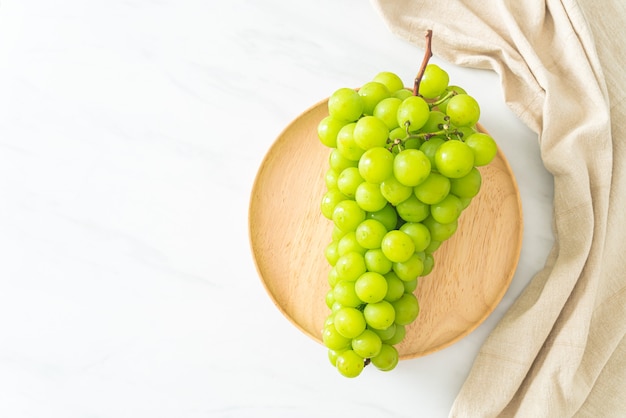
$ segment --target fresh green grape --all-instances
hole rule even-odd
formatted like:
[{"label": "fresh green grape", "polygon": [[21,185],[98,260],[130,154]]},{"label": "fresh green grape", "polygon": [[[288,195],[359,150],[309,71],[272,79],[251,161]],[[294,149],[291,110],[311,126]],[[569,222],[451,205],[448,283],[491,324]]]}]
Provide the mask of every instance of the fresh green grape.
[{"label": "fresh green grape", "polygon": [[367,150],[376,147],[385,147],[389,133],[389,130],[386,124],[380,119],[374,116],[364,116],[357,121],[353,133],[356,144],[363,150]]},{"label": "fresh green grape", "polygon": [[372,212],[367,212],[366,217],[369,219],[375,219],[381,222],[385,227],[388,231],[394,229],[396,226],[398,221],[398,217],[397,213],[395,209],[391,204],[387,204],[385,207],[378,211]]},{"label": "fresh green grape", "polygon": [[364,107],[363,100],[356,90],[348,88],[339,88],[329,97],[328,106],[329,115],[339,120],[350,122],[356,121],[363,113]]},{"label": "fresh green grape", "polygon": [[342,230],[333,225],[333,229],[331,235],[331,239],[335,241],[339,241],[346,233],[346,231],[342,231]]},{"label": "fresh green grape", "polygon": [[358,297],[365,303],[375,303],[383,300],[387,292],[387,281],[383,275],[379,273],[368,271],[360,276],[355,283],[355,291]]},{"label": "fresh green grape", "polygon": [[430,210],[432,218],[436,221],[443,224],[448,224],[456,220],[457,220],[463,209],[463,205],[459,198],[453,194],[449,194],[442,201],[432,205],[431,206]]},{"label": "fresh green grape", "polygon": [[474,166],[474,154],[470,147],[461,141],[457,140],[450,140],[440,145],[435,154],[435,164],[438,172],[443,175],[450,178],[459,178],[468,174]]},{"label": "fresh green grape", "polygon": [[358,92],[361,97],[364,104],[363,113],[366,115],[373,115],[374,109],[378,103],[387,98],[390,97],[391,93],[384,84],[375,81],[371,81],[362,85]]},{"label": "fresh green grape", "polygon": [[414,132],[420,129],[425,124],[429,117],[430,109],[427,102],[422,97],[416,96],[410,96],[403,100],[398,109],[397,115],[398,121],[398,126],[405,127],[408,125],[410,131]]},{"label": "fresh green grape", "polygon": [[434,267],[435,261],[433,255],[430,253],[426,253],[425,256],[424,265],[424,269],[422,273],[423,277],[431,273]]},{"label": "fresh green grape", "polygon": [[333,241],[328,244],[325,249],[325,257],[327,260],[330,266],[334,266],[336,264],[337,260],[339,257],[338,245],[338,241],[333,240]]},{"label": "fresh green grape", "polygon": [[338,282],[332,289],[334,301],[338,302],[342,305],[346,307],[358,307],[362,302],[357,295],[355,291],[355,282],[347,281],[343,280]]},{"label": "fresh green grape", "polygon": [[396,91],[404,88],[404,84],[401,78],[395,73],[386,71],[382,71],[373,77],[372,81],[378,82],[386,86],[389,92],[396,92]]},{"label": "fresh green grape", "polygon": [[356,240],[363,248],[370,249],[380,248],[381,243],[383,238],[388,231],[380,221],[373,219],[366,219],[358,225],[355,232],[355,236]]},{"label": "fresh green grape", "polygon": [[[424,250],[425,253],[433,253],[441,246],[442,242],[443,241],[439,241],[432,239],[429,245]],[[429,231],[430,233],[430,228]]]},{"label": "fresh green grape", "polygon": [[358,167],[349,167],[340,172],[340,173],[336,180],[336,186],[339,191],[347,197],[353,199],[355,195],[358,185],[362,183],[364,180],[359,171]]},{"label": "fresh green grape", "polygon": [[[449,93],[453,91],[458,94],[466,94],[467,92],[462,88],[458,86],[454,85],[449,85],[446,89],[442,94],[441,96],[445,96]],[[437,107],[439,110],[445,113],[447,108],[447,105],[450,99],[448,97],[448,99],[443,101],[443,102],[438,104]]]},{"label": "fresh green grape", "polygon": [[325,346],[330,349],[334,350],[338,350],[347,349],[351,344],[351,339],[345,337],[338,332],[334,324],[324,328],[322,332],[322,339]]},{"label": "fresh green grape", "polygon": [[429,229],[423,224],[419,222],[408,222],[400,227],[400,230],[408,235],[413,240],[415,247],[415,251],[418,252],[424,251],[427,248],[431,241]]},{"label": "fresh green grape", "polygon": [[331,189],[326,192],[323,196],[321,202],[321,211],[324,217],[330,220],[332,219],[334,211],[338,203],[347,199],[347,197],[337,189]]},{"label": "fresh green grape", "polygon": [[371,183],[380,183],[392,176],[394,160],[393,154],[383,147],[373,147],[363,153],[358,163],[358,169],[362,178]]},{"label": "fresh green grape", "polygon": [[364,368],[364,359],[352,350],[346,350],[337,356],[336,363],[336,367],[340,374],[348,378],[354,378],[360,375]]},{"label": "fresh green grape", "polygon": [[352,252],[356,252],[360,254],[365,255],[366,249],[360,245],[356,237],[356,231],[348,231],[338,240],[337,245],[337,252],[340,257],[348,253]]},{"label": "fresh green grape", "polygon": [[422,202],[413,194],[405,200],[400,203],[396,206],[396,210],[398,214],[404,221],[409,222],[421,222],[429,216],[430,212],[430,206]]},{"label": "fresh green grape", "polygon": [[482,177],[479,171],[475,167],[470,170],[468,174],[460,178],[451,179],[451,183],[450,192],[459,197],[460,198],[472,198],[477,195],[481,187],[482,181]]},{"label": "fresh green grape", "polygon": [[334,326],[338,333],[347,338],[351,339],[362,333],[366,327],[366,321],[363,313],[358,309],[350,307],[343,307],[334,313]]},{"label": "fresh green grape", "polygon": [[387,344],[383,343],[381,347],[380,353],[376,356],[371,358],[371,363],[378,369],[382,371],[390,371],[394,369],[397,365],[399,360],[399,355],[397,349],[392,345]]},{"label": "fresh green grape", "polygon": [[[417,287],[418,283],[418,277],[414,279],[409,281],[405,281],[403,282],[404,288],[404,292],[407,293],[411,293],[415,291]],[[424,275],[424,273],[421,274]]]},{"label": "fresh green grape", "polygon": [[381,243],[381,248],[386,257],[393,262],[405,262],[413,255],[415,248],[413,241],[409,235],[399,230],[390,230],[384,237]]},{"label": "fresh green grape", "polygon": [[[344,231],[348,231],[355,230],[358,225],[365,219],[365,211],[353,200],[346,199],[338,202],[335,206],[332,212],[332,220],[337,227]],[[356,192],[358,195],[358,187]]]},{"label": "fresh green grape", "polygon": [[415,149],[407,149],[398,153],[394,159],[393,170],[393,174],[400,183],[406,186],[412,187],[418,185],[426,179],[430,173],[431,168],[431,164],[428,158],[422,151]]},{"label": "fresh green grape", "polygon": [[396,323],[395,326],[395,331],[393,335],[389,338],[386,340],[384,340],[384,344],[386,344],[394,346],[399,343],[403,341],[406,335],[406,327],[403,325]]},{"label": "fresh green grape", "polygon": [[395,321],[395,311],[392,304],[384,300],[379,302],[366,304],[363,313],[366,322],[368,326],[374,329],[385,329],[392,325]]},{"label": "fresh green grape", "polygon": [[484,166],[488,164],[493,160],[497,153],[497,147],[496,143],[492,137],[484,133],[474,133],[466,138],[464,141],[472,150],[474,154],[474,166]]},{"label": "fresh green grape", "polygon": [[389,138],[390,142],[392,142],[397,139],[402,140],[404,140],[407,136],[406,129],[403,127],[398,127],[391,130],[390,129]]},{"label": "fresh green grape", "polygon": [[328,168],[324,176],[325,184],[328,190],[335,188],[337,188],[337,182],[339,174],[337,171],[331,168]]},{"label": "fresh green grape", "polygon": [[419,90],[419,94],[425,98],[432,99],[441,95],[445,90],[449,82],[449,76],[447,72],[437,65],[432,63],[427,65],[420,81]]},{"label": "fresh green grape", "polygon": [[367,328],[363,333],[356,337],[352,341],[352,348],[355,353],[364,358],[370,358],[379,354],[382,346],[382,341],[380,337],[373,331]]},{"label": "fresh green grape", "polygon": [[335,286],[339,281],[340,279],[339,280],[337,269],[333,266],[329,271],[327,276],[327,280],[329,285],[331,288]]},{"label": "fresh green grape", "polygon": [[417,317],[419,313],[420,309],[418,301],[415,295],[411,293],[406,293],[398,300],[391,303],[396,313],[395,320],[396,325],[407,325],[413,322]]},{"label": "fresh green grape", "polygon": [[409,97],[413,96],[413,92],[411,90],[404,88],[402,88],[392,93],[392,97],[395,97],[400,99],[403,100]]},{"label": "fresh green grape", "polygon": [[380,191],[380,186],[374,183],[364,182],[357,187],[355,194],[355,201],[362,210],[369,212],[375,212],[384,208],[388,203]]},{"label": "fresh green grape", "polygon": [[397,262],[393,263],[392,268],[400,280],[404,281],[409,281],[414,279],[423,273],[424,266],[423,262],[417,253],[414,253],[409,259],[404,262]]},{"label": "fresh green grape", "polygon": [[456,220],[450,223],[446,224],[442,224],[433,219],[431,215],[422,222],[429,228],[431,239],[435,241],[439,241],[443,242],[449,238],[455,233],[458,226],[458,222]]},{"label": "fresh green grape", "polygon": [[364,258],[362,254],[355,252],[351,252],[339,257],[333,268],[336,272],[337,280],[356,281],[361,275],[367,271],[366,268]]},{"label": "fresh green grape", "polygon": [[420,132],[426,133],[430,133],[437,132],[443,129],[444,125],[448,124],[447,115],[440,111],[436,110],[431,110],[428,118],[425,124],[420,128]]},{"label": "fresh green grape", "polygon": [[333,366],[336,366],[337,362],[337,357],[342,353],[346,350],[345,349],[341,350],[330,350],[329,348],[328,353],[328,358],[330,362]]},{"label": "fresh green grape", "polygon": [[338,172],[344,171],[343,170],[348,167],[356,167],[358,164],[358,162],[345,158],[337,148],[331,150],[329,157],[329,167]]},{"label": "fresh green grape", "polygon": [[337,145],[336,141],[337,139],[337,135],[340,130],[346,123],[345,121],[339,120],[329,115],[322,119],[319,124],[317,128],[318,136],[322,144],[330,148],[335,148]]},{"label": "fresh green grape", "polygon": [[335,301],[332,289],[331,289],[326,293],[325,302],[328,308],[332,308],[332,307],[335,302]]},{"label": "fresh green grape", "polygon": [[468,126],[473,126],[478,122],[480,115],[480,107],[476,100],[471,96],[467,94],[457,94],[448,101],[446,109],[446,114],[450,117],[450,121],[453,125],[461,127]]},{"label": "fresh green grape", "polygon": [[423,203],[431,205],[442,201],[449,193],[451,187],[449,178],[439,173],[431,172],[425,180],[420,184],[414,187],[413,191],[414,191],[416,197]]},{"label": "fresh green grape", "polygon": [[336,140],[337,145],[336,149],[340,152],[343,157],[349,160],[354,161],[358,161],[363,153],[365,151],[358,146],[354,137],[354,131],[357,123],[350,123],[343,126],[338,133]]},{"label": "fresh green grape", "polygon": [[388,259],[386,257],[380,248],[375,249],[367,250],[364,255],[365,264],[368,271],[376,272],[381,274],[385,274],[391,271],[392,267],[392,262]]},{"label": "fresh green grape", "polygon": [[398,124],[397,112],[402,100],[398,98],[392,97],[387,97],[379,102],[376,106],[373,111],[373,115],[383,121],[390,131],[400,126]]},{"label": "fresh green grape", "polygon": [[380,185],[380,189],[381,193],[387,201],[393,205],[397,205],[405,200],[412,195],[414,189],[401,183],[392,175],[383,181]]},{"label": "fresh green grape", "polygon": [[437,137],[433,137],[428,140],[423,142],[419,149],[426,155],[430,162],[432,167],[435,168],[435,155],[437,150],[440,145],[446,142],[443,138]]},{"label": "fresh green grape", "polygon": [[390,271],[383,275],[387,281],[387,292],[384,298],[387,302],[392,302],[399,299],[403,294],[405,292],[404,283],[397,275],[394,271]]}]

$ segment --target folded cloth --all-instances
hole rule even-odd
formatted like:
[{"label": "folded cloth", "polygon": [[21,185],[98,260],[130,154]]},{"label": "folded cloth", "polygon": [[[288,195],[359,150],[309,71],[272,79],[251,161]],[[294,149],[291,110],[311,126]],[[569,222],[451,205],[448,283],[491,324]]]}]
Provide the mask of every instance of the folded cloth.
[{"label": "folded cloth", "polygon": [[626,229],[626,77],[626,1],[608,0],[599,3],[591,0],[468,0],[448,1],[406,0],[371,0],[393,33],[419,46],[424,46],[426,29],[433,29],[432,47],[436,56],[457,65],[494,70],[499,76],[505,101],[518,117],[537,133],[543,162],[554,178],[554,206],[553,219],[555,242],[546,262],[485,341],[450,411],[450,417],[626,417],[626,265],[624,233]]}]

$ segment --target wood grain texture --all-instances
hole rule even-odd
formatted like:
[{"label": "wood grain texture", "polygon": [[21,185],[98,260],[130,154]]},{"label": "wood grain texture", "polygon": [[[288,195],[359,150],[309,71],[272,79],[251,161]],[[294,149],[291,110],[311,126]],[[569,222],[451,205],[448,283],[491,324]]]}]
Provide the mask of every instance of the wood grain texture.
[{"label": "wood grain texture", "polygon": [[[320,200],[326,190],[324,175],[328,167],[329,150],[321,144],[317,136],[317,124],[328,113],[325,99],[311,107],[289,125],[279,136],[265,157],[258,171],[250,198],[249,215],[249,238],[256,267],[268,294],[281,312],[299,329],[321,344],[322,325],[330,311],[325,304],[325,296],[329,289],[327,275],[330,268],[324,256],[324,251],[331,239],[332,223],[320,213]],[[434,253],[435,265],[432,273],[420,279],[416,292],[421,310],[417,320],[408,327],[406,339],[397,346],[401,359],[423,356],[453,344],[471,332],[491,314],[506,292],[516,269],[521,249],[523,231],[521,202],[515,179],[504,154],[500,150],[490,166],[480,168],[483,179],[481,190],[461,216],[457,232]]]}]

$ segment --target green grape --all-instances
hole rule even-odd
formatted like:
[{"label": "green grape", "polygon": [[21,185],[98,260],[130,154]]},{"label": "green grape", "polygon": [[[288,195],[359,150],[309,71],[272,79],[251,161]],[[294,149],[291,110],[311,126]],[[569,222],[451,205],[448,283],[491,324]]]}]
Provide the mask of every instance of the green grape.
[{"label": "green grape", "polygon": [[404,127],[399,127],[392,129],[389,134],[389,138],[388,139],[392,142],[397,139],[402,140],[404,140],[407,135],[406,130]]},{"label": "green grape", "polygon": [[448,101],[446,109],[446,114],[450,117],[450,121],[453,125],[461,127],[469,126],[469,127],[473,126],[478,122],[480,115],[480,107],[476,100],[471,96],[467,94],[457,94]]},{"label": "green grape", "polygon": [[335,226],[333,226],[333,229],[331,235],[331,239],[335,241],[339,241],[346,233],[346,231],[343,231]]},{"label": "green grape", "polygon": [[373,111],[373,115],[383,121],[390,131],[400,126],[398,124],[397,112],[402,100],[398,98],[392,97],[387,97],[379,102],[376,106]]},{"label": "green grape", "polygon": [[376,147],[386,147],[389,130],[386,124],[380,119],[374,116],[364,116],[357,121],[353,133],[356,144],[363,150],[367,150]]},{"label": "green grape", "polygon": [[[335,225],[342,230],[347,232],[348,231],[355,230],[359,223],[361,223],[365,218],[365,212],[356,201],[345,199],[347,200],[342,200],[336,204],[332,212],[332,219]],[[358,187],[357,189],[357,195],[358,193]]]},{"label": "green grape", "polygon": [[385,235],[381,243],[381,248],[385,256],[392,262],[405,262],[413,255],[415,248],[413,241],[410,236],[400,230],[391,230]]},{"label": "green grape", "polygon": [[332,308],[332,307],[335,302],[334,294],[333,293],[332,289],[331,289],[326,293],[325,302],[328,308]]},{"label": "green grape", "polygon": [[340,255],[338,249],[338,241],[333,240],[333,241],[328,244],[325,249],[325,257],[330,266],[334,266],[336,263]]},{"label": "green grape", "polygon": [[410,90],[406,88],[402,88],[392,93],[392,97],[395,97],[400,99],[403,100],[409,97],[413,96],[413,92]]},{"label": "green grape", "polygon": [[425,276],[431,273],[434,267],[434,258],[432,254],[430,253],[426,253],[425,256],[424,265],[424,269],[421,276]]},{"label": "green grape", "polygon": [[338,177],[339,175],[337,171],[329,167],[325,173],[324,177],[326,188],[329,190],[335,188],[337,188],[337,183]]},{"label": "green grape", "polygon": [[404,283],[397,275],[394,271],[390,271],[384,275],[387,282],[387,292],[384,298],[387,302],[392,302],[399,299],[403,294],[405,292]]},{"label": "green grape", "polygon": [[321,202],[321,211],[324,217],[330,220],[332,220],[333,213],[338,203],[347,199],[347,197],[337,189],[331,189],[326,192],[323,196]]},{"label": "green grape", "polygon": [[426,179],[430,173],[431,169],[431,164],[427,156],[422,151],[415,149],[405,149],[397,154],[394,159],[393,168],[393,174],[398,181],[402,184],[411,187],[418,185]]},{"label": "green grape", "polygon": [[427,102],[422,98],[418,96],[410,96],[403,100],[398,109],[397,115],[398,121],[398,126],[405,127],[408,125],[410,131],[414,132],[420,129],[425,124],[429,117],[430,109]]},{"label": "green grape", "polygon": [[375,303],[383,300],[387,292],[387,281],[383,275],[379,273],[368,271],[360,276],[355,283],[355,291],[358,297],[365,303]]},{"label": "green grape", "polygon": [[339,281],[332,289],[334,301],[338,302],[342,305],[348,307],[358,307],[362,302],[357,295],[355,291],[355,282],[347,281]]},{"label": "green grape", "polygon": [[352,350],[360,356],[364,358],[370,358],[375,356],[379,354],[382,346],[382,341],[378,334],[370,329],[366,329],[363,333],[353,339],[351,344]]},{"label": "green grape", "polygon": [[399,360],[399,355],[397,349],[392,345],[387,344],[383,343],[381,347],[380,353],[376,356],[371,358],[371,363],[378,369],[382,371],[390,371],[394,369],[397,365]]},{"label": "green grape", "polygon": [[461,134],[461,138],[465,141],[466,138],[478,132],[475,128],[476,127],[454,127],[455,130]]},{"label": "green grape", "polygon": [[366,216],[369,219],[375,219],[381,222],[385,227],[388,231],[394,229],[396,226],[398,221],[398,217],[397,213],[395,209],[391,204],[387,204],[385,207],[378,211],[372,212],[367,212]]},{"label": "green grape", "polygon": [[451,179],[451,183],[450,192],[460,198],[472,198],[477,195],[481,187],[482,181],[482,177],[480,172],[476,168],[472,168],[468,174],[464,176],[459,178]]},{"label": "green grape", "polygon": [[333,366],[336,366],[337,358],[339,355],[345,351],[345,349],[341,350],[334,350],[328,349],[328,358],[330,362]]},{"label": "green grape", "polygon": [[355,194],[355,200],[359,207],[364,211],[371,212],[375,212],[384,208],[388,203],[380,191],[380,186],[374,183],[364,182],[357,187]]},{"label": "green grape", "polygon": [[358,163],[357,161],[350,160],[344,157],[339,150],[336,148],[332,149],[329,155],[329,167],[338,172],[344,171],[343,170],[348,167],[356,167]]},{"label": "green grape", "polygon": [[417,253],[414,253],[407,261],[403,262],[397,262],[393,263],[392,268],[400,280],[405,281],[409,281],[414,279],[421,275],[424,269],[424,265],[422,260]]},{"label": "green grape", "polygon": [[349,348],[351,343],[351,339],[345,337],[339,333],[334,324],[325,327],[322,332],[322,339],[324,344],[328,349],[337,350],[341,350]]},{"label": "green grape", "polygon": [[[439,241],[432,239],[429,245],[424,250],[425,253],[432,253],[434,252],[441,246],[442,242],[443,241]],[[430,233],[430,228],[429,231]]]},{"label": "green grape", "polygon": [[386,329],[395,322],[395,311],[392,304],[384,300],[379,302],[366,304],[363,313],[366,322],[369,327],[375,329]]},{"label": "green grape", "polygon": [[433,137],[428,140],[423,142],[419,149],[426,155],[430,162],[432,167],[435,168],[435,154],[437,150],[440,145],[446,142],[443,138],[437,137]]},{"label": "green grape", "polygon": [[412,293],[406,293],[398,300],[391,303],[396,313],[395,320],[396,325],[407,325],[411,323],[416,319],[419,314],[420,309],[418,301],[416,296]]},{"label": "green grape", "polygon": [[384,343],[390,345],[394,346],[399,343],[403,341],[406,335],[406,327],[397,323],[395,325],[395,331],[393,335],[389,338],[386,340],[384,340]]},{"label": "green grape", "polygon": [[355,195],[358,185],[362,183],[364,180],[359,171],[358,167],[349,167],[341,171],[336,180],[336,186],[339,191],[347,197],[353,199]]},{"label": "green grape", "polygon": [[403,146],[404,144],[404,149],[419,149],[423,143],[425,141],[424,140],[420,138],[410,137],[405,140]]},{"label": "green grape", "polygon": [[386,257],[380,248],[375,249],[367,250],[364,255],[365,264],[368,271],[376,272],[381,274],[385,274],[391,271],[392,267],[392,262],[388,259]]},{"label": "green grape", "polygon": [[[453,91],[458,94],[466,94],[467,92],[462,88],[458,86],[453,85],[449,85],[441,96],[444,96]],[[437,107],[439,110],[445,113],[447,108],[447,105],[450,99],[449,98],[438,104]]]},{"label": "green grape", "polygon": [[397,205],[405,200],[412,195],[413,191],[411,187],[403,185],[392,175],[392,176],[383,181],[380,185],[380,189],[381,193],[386,200],[393,205]]},{"label": "green grape", "polygon": [[335,148],[337,145],[336,141],[337,139],[337,135],[340,130],[346,123],[345,121],[339,120],[329,115],[322,119],[318,125],[317,130],[319,138],[322,144],[329,148]]},{"label": "green grape", "polygon": [[364,258],[362,254],[355,252],[351,252],[339,257],[333,268],[335,272],[337,280],[356,281],[361,275],[367,271]]},{"label": "green grape", "polygon": [[429,216],[430,212],[430,206],[422,202],[413,194],[405,200],[400,203],[396,206],[396,210],[401,219],[407,222],[421,222]]},{"label": "green grape", "polygon": [[431,206],[430,210],[432,218],[436,221],[443,224],[448,224],[458,219],[463,209],[463,204],[457,196],[450,194],[440,202],[432,205]]},{"label": "green grape", "polygon": [[348,88],[339,88],[329,97],[328,106],[329,115],[339,120],[350,122],[356,121],[363,113],[364,107],[363,100],[356,90]]},{"label": "green grape", "polygon": [[431,216],[426,219],[422,222],[428,227],[431,235],[431,239],[442,242],[448,239],[455,233],[458,226],[458,222],[456,220],[450,223],[446,224],[442,224],[433,219]]},{"label": "green grape", "polygon": [[[415,291],[417,287],[418,283],[418,277],[414,279],[409,281],[405,281],[403,282],[404,288],[404,292],[407,293],[411,293]],[[424,275],[424,273],[421,274]]]},{"label": "green grape", "polygon": [[400,227],[400,230],[410,236],[414,243],[416,252],[420,252],[425,250],[429,245],[431,241],[430,232],[427,227],[423,224],[419,222],[408,222]]},{"label": "green grape", "polygon": [[495,141],[491,136],[484,133],[479,133],[477,132],[467,137],[464,141],[472,150],[474,154],[474,166],[483,166],[488,164],[493,160],[497,153],[497,146]]},{"label": "green grape", "polygon": [[404,84],[401,78],[396,74],[392,72],[384,71],[377,74],[373,77],[372,81],[378,82],[386,86],[389,92],[396,92],[396,91],[404,88]]},{"label": "green grape", "polygon": [[450,178],[459,178],[468,174],[474,166],[474,154],[470,147],[461,141],[459,140],[449,140],[439,146],[435,154],[435,164],[438,172],[443,175]]},{"label": "green grape", "polygon": [[459,199],[461,202],[463,209],[465,209],[468,207],[472,200],[472,198],[464,197],[460,197]]},{"label": "green grape", "polygon": [[337,356],[336,363],[336,367],[340,374],[348,378],[354,378],[360,375],[364,368],[364,359],[357,354],[352,350],[346,350]]},{"label": "green grape", "polygon": [[431,205],[441,201],[449,194],[450,188],[450,179],[436,172],[431,172],[427,178],[420,184],[414,187],[413,191],[418,199],[423,203]]},{"label": "green grape", "polygon": [[371,81],[362,85],[358,92],[361,97],[364,104],[363,113],[366,115],[372,115],[377,104],[386,98],[390,97],[391,93],[384,84],[375,81]]},{"label": "green grape", "polygon": [[372,249],[380,248],[381,243],[383,238],[387,232],[387,230],[383,224],[379,221],[374,219],[366,219],[358,225],[355,232],[355,236],[356,240],[363,248]]},{"label": "green grape", "polygon": [[366,250],[365,248],[361,246],[356,238],[356,231],[349,231],[337,241],[337,255],[341,256],[351,252],[356,252],[360,254],[365,254]]},{"label": "green grape", "polygon": [[327,280],[329,285],[331,288],[335,286],[340,280],[338,276],[338,274],[337,269],[333,266],[329,271],[327,276]]},{"label": "green grape", "polygon": [[389,339],[392,338],[396,331],[396,325],[395,323],[385,329],[375,329],[371,328],[371,330],[377,334],[380,338],[382,342]]},{"label": "green grape", "polygon": [[431,110],[428,119],[424,125],[419,131],[425,133],[430,133],[437,132],[443,129],[444,125],[448,124],[447,117],[443,112],[436,110]]},{"label": "green grape", "polygon": [[371,183],[380,183],[392,176],[394,160],[393,154],[383,147],[373,147],[363,153],[358,163],[358,169],[360,174],[363,179]]},{"label": "green grape", "polygon": [[420,81],[419,90],[419,94],[425,98],[432,99],[441,95],[447,87],[449,82],[449,76],[447,72],[437,65],[432,63],[427,65]]},{"label": "green grape", "polygon": [[351,307],[343,307],[334,313],[334,326],[338,333],[347,338],[351,339],[361,334],[366,327],[366,321],[363,313],[358,309]]},{"label": "green grape", "polygon": [[354,131],[357,123],[349,123],[341,128],[337,136],[336,141],[337,145],[336,149],[340,152],[343,157],[349,160],[354,161],[358,161],[363,153],[365,151],[358,146],[354,137]]}]

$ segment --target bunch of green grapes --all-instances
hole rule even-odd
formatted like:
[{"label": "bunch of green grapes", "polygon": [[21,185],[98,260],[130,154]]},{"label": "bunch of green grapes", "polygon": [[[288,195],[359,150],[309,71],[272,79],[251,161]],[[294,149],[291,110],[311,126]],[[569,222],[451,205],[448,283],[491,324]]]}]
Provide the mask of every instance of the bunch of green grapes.
[{"label": "bunch of green grapes", "polygon": [[460,87],[449,85],[448,73],[433,63],[425,67],[417,92],[407,89],[399,76],[391,72],[381,72],[359,89],[339,88],[328,99],[328,115],[318,125],[319,140],[329,148],[329,167],[325,175],[327,189],[321,200],[321,213],[335,225],[325,256],[330,266],[326,302],[330,310],[322,331],[322,339],[331,362],[345,377],[357,377],[370,362],[381,371],[394,370],[399,358],[396,345],[404,339],[407,326],[417,319],[420,309],[415,293],[419,277],[428,275],[434,268],[434,251],[456,232],[460,215],[480,189],[482,178],[476,167],[489,164],[496,155],[497,146],[492,137],[475,129],[481,112],[478,103]]}]

